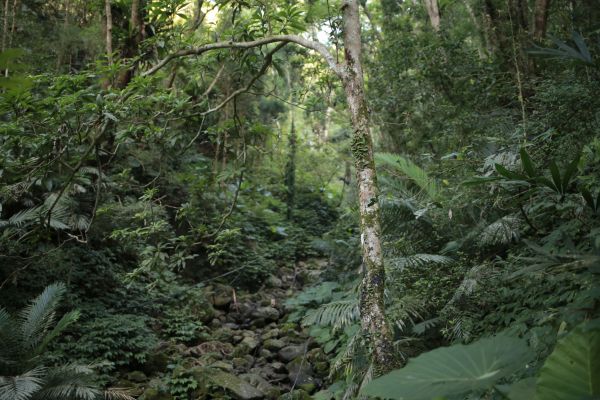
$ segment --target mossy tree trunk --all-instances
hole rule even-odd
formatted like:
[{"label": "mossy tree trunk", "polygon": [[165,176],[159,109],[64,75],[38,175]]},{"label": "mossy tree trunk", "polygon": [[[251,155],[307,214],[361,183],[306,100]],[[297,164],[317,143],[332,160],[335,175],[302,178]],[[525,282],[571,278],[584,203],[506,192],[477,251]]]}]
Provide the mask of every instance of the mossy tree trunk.
[{"label": "mossy tree trunk", "polygon": [[362,49],[359,4],[358,0],[347,0],[343,6],[345,66],[346,70],[342,77],[352,122],[353,130],[352,151],[355,164],[359,198],[362,254],[365,268],[360,297],[360,314],[362,328],[369,337],[372,348],[372,356],[376,375],[381,374],[395,365],[391,330],[386,320],[384,302],[385,273],[381,241],[380,211],[379,207],[377,177],[375,168],[368,107],[365,96],[361,54]]}]

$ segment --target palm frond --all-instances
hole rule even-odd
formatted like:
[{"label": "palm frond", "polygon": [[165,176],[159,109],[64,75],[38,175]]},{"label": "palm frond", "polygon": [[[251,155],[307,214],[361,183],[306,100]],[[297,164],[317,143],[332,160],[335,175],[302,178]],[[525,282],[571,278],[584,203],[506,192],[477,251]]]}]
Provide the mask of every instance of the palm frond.
[{"label": "palm frond", "polygon": [[35,349],[43,340],[44,336],[49,329],[54,320],[56,307],[67,289],[63,283],[56,283],[49,286],[21,312],[20,318],[21,320],[21,331],[23,342],[23,346],[31,350]]},{"label": "palm frond", "polygon": [[436,317],[421,322],[414,325],[413,324],[412,331],[417,335],[422,335],[428,330],[436,326],[441,322],[441,318],[437,317]]},{"label": "palm frond", "polygon": [[387,310],[390,319],[396,324],[400,331],[404,331],[409,323],[413,326],[415,320],[423,319],[421,315],[425,309],[425,304],[421,299],[410,296],[406,296],[395,300]]},{"label": "palm frond", "polygon": [[46,371],[46,369],[42,367],[37,367],[23,374],[16,376],[6,376],[0,377],[0,400],[31,400],[36,393],[41,389],[44,382],[43,377]]},{"label": "palm frond", "polygon": [[77,310],[66,313],[62,318],[61,318],[51,331],[46,334],[40,344],[36,349],[35,353],[39,354],[44,351],[48,344],[57,337],[70,325],[78,320],[80,316],[80,312]]}]

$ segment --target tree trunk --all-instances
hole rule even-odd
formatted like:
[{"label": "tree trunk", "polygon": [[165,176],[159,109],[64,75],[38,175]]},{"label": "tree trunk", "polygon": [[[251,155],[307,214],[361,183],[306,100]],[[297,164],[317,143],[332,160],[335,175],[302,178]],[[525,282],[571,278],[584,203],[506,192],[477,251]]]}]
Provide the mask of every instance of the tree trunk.
[{"label": "tree trunk", "polygon": [[5,51],[6,49],[6,43],[8,32],[8,27],[9,23],[8,22],[9,4],[9,0],[5,0],[4,4],[3,17],[3,28],[2,32],[1,51]]},{"label": "tree trunk", "polygon": [[382,251],[377,179],[374,161],[372,140],[370,129],[369,113],[364,90],[364,84],[361,60],[361,36],[358,0],[346,0],[343,5],[344,43],[345,50],[346,70],[342,77],[354,131],[352,143],[352,151],[355,163],[358,189],[363,261],[366,267],[361,287],[360,302],[361,324],[370,341],[375,374],[379,375],[394,367],[395,363],[391,330],[385,317],[384,300],[385,272]]},{"label": "tree trunk", "polygon": [[438,0],[424,0],[428,15],[432,26],[435,31],[439,33],[441,20],[440,15]]},{"label": "tree trunk", "polygon": [[112,36],[113,22],[112,15],[111,4],[110,0],[105,0],[105,10],[106,24],[105,41],[106,49],[108,64],[111,65],[113,64],[113,47]]},{"label": "tree trunk", "polygon": [[288,159],[285,168],[285,177],[287,212],[286,216],[288,220],[292,220],[295,200],[295,173],[296,165],[296,134],[294,120],[292,116],[288,145]]},{"label": "tree trunk", "polygon": [[[123,59],[133,59],[139,53],[139,46],[143,38],[143,20],[141,12],[142,10],[142,4],[141,0],[132,0],[131,7],[131,12],[129,28],[129,34],[121,53]],[[114,86],[119,89],[122,89],[126,87],[132,79],[136,66],[134,65],[123,68],[118,75]]]},{"label": "tree trunk", "polygon": [[536,0],[535,4],[534,13],[534,28],[533,39],[538,42],[542,40],[546,36],[547,22],[550,3],[550,0]]}]

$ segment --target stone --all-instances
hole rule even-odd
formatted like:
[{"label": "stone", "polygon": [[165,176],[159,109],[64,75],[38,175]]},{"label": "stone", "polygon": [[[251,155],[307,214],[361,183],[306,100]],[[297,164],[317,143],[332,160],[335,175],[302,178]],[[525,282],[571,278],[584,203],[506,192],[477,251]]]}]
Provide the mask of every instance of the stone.
[{"label": "stone", "polygon": [[278,351],[284,347],[285,346],[285,342],[283,340],[279,339],[268,339],[263,342],[263,348],[264,348],[270,351]]},{"label": "stone", "polygon": [[253,400],[262,399],[266,396],[262,391],[256,388],[244,380],[224,371],[215,371],[207,374],[207,378],[211,385],[223,389],[232,395],[236,400]]},{"label": "stone", "polygon": [[174,400],[173,396],[169,393],[161,391],[159,389],[152,387],[148,388],[147,388],[139,398],[139,400]]},{"label": "stone", "polygon": [[271,275],[267,278],[266,283],[267,287],[274,288],[279,288],[283,286],[283,281],[279,278],[273,275]]},{"label": "stone", "polygon": [[290,345],[282,348],[278,351],[278,355],[281,360],[287,363],[304,354],[305,348],[301,345]]},{"label": "stone", "polygon": [[210,367],[219,369],[225,371],[231,372],[234,368],[233,365],[225,361],[220,360],[211,364]]},{"label": "stone", "polygon": [[275,399],[279,397],[280,393],[279,389],[272,385],[265,379],[259,375],[254,373],[248,373],[242,374],[239,377],[258,389],[262,392],[266,394],[267,397],[271,399]]},{"label": "stone", "polygon": [[273,357],[273,353],[270,351],[264,348],[262,348],[259,352],[259,356],[262,358],[266,359],[270,359]]},{"label": "stone", "polygon": [[311,400],[311,396],[305,391],[301,389],[296,389],[291,392],[287,393],[286,393],[280,397],[280,400]]},{"label": "stone", "polygon": [[286,365],[281,362],[280,362],[277,361],[270,364],[271,367],[274,371],[279,373],[287,371],[286,370]]},{"label": "stone", "polygon": [[280,335],[280,330],[276,328],[268,331],[262,335],[262,339],[265,340],[273,338],[278,338]]},{"label": "stone", "polygon": [[303,390],[308,393],[311,394],[315,392],[317,388],[317,386],[316,384],[311,382],[312,383],[307,383],[299,385],[298,384],[298,388]]},{"label": "stone", "polygon": [[308,383],[314,383],[314,373],[312,368],[310,364],[300,356],[286,365],[288,371],[288,375],[290,382],[300,385]]},{"label": "stone", "polygon": [[148,379],[144,372],[140,371],[132,371],[126,375],[127,379],[128,380],[135,383],[142,383],[148,381]]},{"label": "stone", "polygon": [[279,311],[275,308],[270,306],[265,306],[267,307],[260,307],[253,311],[251,315],[253,318],[258,319],[263,319],[266,321],[275,321],[279,319],[280,315]]},{"label": "stone", "polygon": [[246,346],[250,352],[254,350],[258,347],[259,343],[255,336],[245,336],[240,343]]},{"label": "stone", "polygon": [[233,288],[229,286],[225,285],[217,285],[211,288],[208,297],[212,305],[216,308],[228,308],[233,300]]}]

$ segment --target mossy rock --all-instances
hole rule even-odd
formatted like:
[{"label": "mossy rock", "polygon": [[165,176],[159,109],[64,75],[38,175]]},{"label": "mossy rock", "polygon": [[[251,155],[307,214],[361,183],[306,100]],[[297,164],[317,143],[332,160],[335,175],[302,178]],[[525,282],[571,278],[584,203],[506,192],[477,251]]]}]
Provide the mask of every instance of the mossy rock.
[{"label": "mossy rock", "polygon": [[247,382],[230,373],[224,371],[207,368],[198,367],[188,371],[200,385],[202,387],[211,392],[224,392],[238,400],[257,400],[265,398],[265,394]]},{"label": "mossy rock", "polygon": [[283,400],[311,400],[312,398],[309,393],[301,389],[297,389],[283,395],[278,399]]},{"label": "mossy rock", "polygon": [[145,390],[138,400],[174,400],[173,396],[169,393],[163,392],[156,388],[152,387],[150,387]]}]

